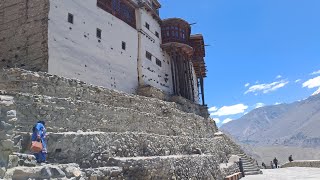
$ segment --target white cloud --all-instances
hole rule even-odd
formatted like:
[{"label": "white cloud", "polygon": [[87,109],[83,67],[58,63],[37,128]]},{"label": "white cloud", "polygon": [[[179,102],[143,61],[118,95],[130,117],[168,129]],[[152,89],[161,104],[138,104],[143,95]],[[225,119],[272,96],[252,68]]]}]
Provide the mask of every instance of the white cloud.
[{"label": "white cloud", "polygon": [[208,109],[209,112],[214,112],[218,110],[217,107],[214,106]]},{"label": "white cloud", "polygon": [[257,84],[250,87],[249,88],[244,94],[252,93],[263,92],[265,94],[273,91],[277,91],[276,90],[285,86],[290,82],[288,81],[283,80],[279,81],[273,82],[269,84]]},{"label": "white cloud", "polygon": [[211,116],[219,116],[219,117],[221,116],[232,115],[244,113],[245,110],[249,107],[243,104],[235,104],[237,105],[228,106],[224,106],[217,110],[216,112],[212,113],[211,112]]},{"label": "white cloud", "polygon": [[246,83],[245,86],[246,87],[250,86],[250,83]]},{"label": "white cloud", "polygon": [[216,123],[217,124],[221,122],[219,118],[212,118]]},{"label": "white cloud", "polygon": [[297,79],[295,82],[295,83],[299,83],[301,80],[302,79]]},{"label": "white cloud", "polygon": [[273,105],[279,105],[283,103],[277,102]]},{"label": "white cloud", "polygon": [[228,118],[226,119],[221,123],[224,124],[225,124],[234,120],[230,118]]},{"label": "white cloud", "polygon": [[319,94],[320,94],[320,88],[311,95],[313,96]]},{"label": "white cloud", "polygon": [[257,103],[255,106],[255,108],[259,108],[265,106],[265,104],[263,103]]},{"label": "white cloud", "polygon": [[302,84],[302,87],[305,87],[310,89],[317,88],[318,88],[312,95],[312,96],[315,95],[320,94],[320,76],[318,76],[312,79],[310,79]]},{"label": "white cloud", "polygon": [[279,75],[275,78],[278,79],[283,78],[281,77],[283,76]]},{"label": "white cloud", "polygon": [[313,88],[320,87],[320,76],[314,78],[312,79],[307,80],[309,81],[304,82],[302,86],[305,87],[309,88],[309,89]]},{"label": "white cloud", "polygon": [[320,70],[313,72],[309,75],[315,75],[320,74]]}]

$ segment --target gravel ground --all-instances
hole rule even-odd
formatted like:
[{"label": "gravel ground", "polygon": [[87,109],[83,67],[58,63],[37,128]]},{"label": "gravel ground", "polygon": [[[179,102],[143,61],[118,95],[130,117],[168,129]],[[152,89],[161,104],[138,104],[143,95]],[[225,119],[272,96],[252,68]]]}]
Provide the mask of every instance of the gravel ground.
[{"label": "gravel ground", "polygon": [[297,167],[293,167],[291,168],[286,168],[266,170],[262,170],[264,174],[260,175],[247,176],[241,180],[320,180],[320,168],[307,168]]}]

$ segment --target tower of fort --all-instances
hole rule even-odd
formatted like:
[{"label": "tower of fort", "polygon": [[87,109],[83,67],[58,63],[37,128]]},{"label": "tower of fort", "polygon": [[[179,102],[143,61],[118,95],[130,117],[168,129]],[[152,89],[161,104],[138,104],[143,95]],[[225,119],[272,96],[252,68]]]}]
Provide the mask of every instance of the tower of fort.
[{"label": "tower of fort", "polygon": [[[191,25],[186,21],[179,18],[161,19],[159,13],[160,3],[156,0],[1,0],[0,6],[0,178],[11,179],[48,179],[52,178],[73,179],[223,179],[228,176],[234,178],[239,177],[238,159],[242,156],[248,167],[247,173],[260,173],[259,168],[254,165],[254,160],[247,156],[239,146],[218,130],[214,121],[210,119],[205,101],[204,80],[206,76],[204,37],[200,34],[191,34]],[[50,164],[42,165],[36,164],[33,156],[29,155],[30,134],[32,127],[37,120],[46,120],[48,135],[48,155]]]}]

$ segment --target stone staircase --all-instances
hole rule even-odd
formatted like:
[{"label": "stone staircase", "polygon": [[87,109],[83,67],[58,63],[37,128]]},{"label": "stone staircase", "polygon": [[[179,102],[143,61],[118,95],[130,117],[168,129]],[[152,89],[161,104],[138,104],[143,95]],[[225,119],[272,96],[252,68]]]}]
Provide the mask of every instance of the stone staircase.
[{"label": "stone staircase", "polygon": [[[221,170],[219,165],[227,162],[232,153],[236,152],[234,143],[225,136],[215,136],[217,129],[214,121],[190,112],[187,107],[171,102],[167,102],[157,99],[128,94],[89,85],[79,81],[42,73],[37,73],[16,69],[0,70],[0,118],[1,122],[0,131],[0,151],[0,165],[7,166],[8,170],[0,173],[0,177],[4,175],[18,179],[25,179],[22,177],[36,178],[44,173],[46,178],[80,178],[87,179],[91,178],[104,179],[222,179],[227,176],[235,173],[240,170],[234,166]],[[28,153],[31,129],[35,122],[41,119],[46,120],[48,135],[48,156],[51,164],[32,167],[25,167],[14,162],[27,161],[13,152]]]},{"label": "stone staircase", "polygon": [[256,160],[246,154],[238,144],[231,142],[233,141],[229,138],[227,137],[225,138],[229,140],[227,140],[230,145],[232,150],[231,154],[237,155],[238,156],[242,159],[245,175],[253,175],[262,174],[262,172],[256,162]]},{"label": "stone staircase", "polygon": [[238,155],[241,159],[243,163],[243,167],[245,175],[253,175],[262,174],[262,172],[256,163],[255,160],[250,157],[249,157],[245,154],[238,154]]}]

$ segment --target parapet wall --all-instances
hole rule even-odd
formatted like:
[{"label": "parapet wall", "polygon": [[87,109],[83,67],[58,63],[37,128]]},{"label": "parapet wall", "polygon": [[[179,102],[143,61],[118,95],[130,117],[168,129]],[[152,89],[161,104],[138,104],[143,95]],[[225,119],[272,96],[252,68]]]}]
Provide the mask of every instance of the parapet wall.
[{"label": "parapet wall", "polygon": [[49,4],[49,0],[1,0],[0,3],[0,68],[6,68],[19,67],[30,70],[37,71],[48,71],[48,24]]},{"label": "parapet wall", "polygon": [[316,168],[320,168],[320,160],[300,160],[302,161],[297,161],[289,162],[281,166],[282,168],[295,167],[307,167]]}]

